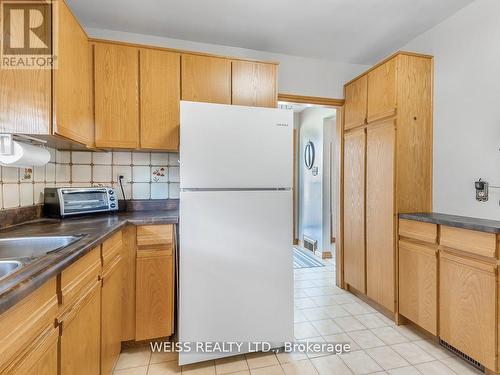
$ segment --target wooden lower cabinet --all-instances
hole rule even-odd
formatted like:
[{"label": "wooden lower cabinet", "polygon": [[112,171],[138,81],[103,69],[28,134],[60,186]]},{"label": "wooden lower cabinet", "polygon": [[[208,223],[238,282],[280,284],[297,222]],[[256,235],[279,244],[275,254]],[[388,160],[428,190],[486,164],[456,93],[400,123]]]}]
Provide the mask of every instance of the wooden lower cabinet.
[{"label": "wooden lower cabinet", "polygon": [[51,369],[52,357],[49,352],[54,340],[57,342],[58,331],[54,329],[54,321],[57,313],[56,278],[54,277],[0,315],[0,374],[52,374]]},{"label": "wooden lower cabinet", "polygon": [[0,374],[27,375],[58,375],[58,344],[58,337],[59,330],[53,326],[50,326],[46,331],[41,334],[39,338],[34,341],[30,346],[26,347],[24,352],[16,358],[14,362],[4,371]]},{"label": "wooden lower cabinet", "polygon": [[103,272],[101,279],[102,283],[101,316],[101,375],[107,375],[111,374],[121,351],[122,323],[122,260],[119,256],[109,267],[107,271]]},{"label": "wooden lower cabinet", "polygon": [[101,283],[97,280],[67,312],[61,319],[60,324],[60,375],[99,375],[100,371],[101,335],[100,337],[101,317]]},{"label": "wooden lower cabinet", "polygon": [[497,330],[497,324],[496,320],[498,295],[497,294],[496,265],[449,253],[445,251],[440,251],[440,298],[439,309],[440,337],[446,342],[465,353],[491,370],[495,370],[496,366]]},{"label": "wooden lower cabinet", "polygon": [[136,274],[136,327],[135,338],[137,341],[169,336],[173,334],[174,292],[174,265],[173,261],[172,248],[163,248],[155,249],[149,248],[147,249],[138,249],[137,253]]},{"label": "wooden lower cabinet", "polygon": [[438,268],[437,249],[437,245],[425,244],[407,241],[399,241],[399,313],[410,320],[434,335],[437,335],[437,272]]},{"label": "wooden lower cabinet", "polygon": [[136,278],[136,252],[137,246],[136,242],[137,232],[137,226],[131,225],[123,229],[122,269],[122,337],[121,341],[131,341],[135,339],[135,324]]}]

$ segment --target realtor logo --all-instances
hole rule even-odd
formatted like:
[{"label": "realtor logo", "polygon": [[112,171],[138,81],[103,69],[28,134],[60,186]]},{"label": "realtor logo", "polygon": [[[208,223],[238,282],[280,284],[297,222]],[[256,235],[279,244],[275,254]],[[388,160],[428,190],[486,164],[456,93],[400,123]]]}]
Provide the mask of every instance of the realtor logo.
[{"label": "realtor logo", "polygon": [[57,1],[47,0],[0,0],[1,30],[1,46],[0,69],[52,69],[56,67],[57,57],[57,22],[55,18],[57,14]]}]

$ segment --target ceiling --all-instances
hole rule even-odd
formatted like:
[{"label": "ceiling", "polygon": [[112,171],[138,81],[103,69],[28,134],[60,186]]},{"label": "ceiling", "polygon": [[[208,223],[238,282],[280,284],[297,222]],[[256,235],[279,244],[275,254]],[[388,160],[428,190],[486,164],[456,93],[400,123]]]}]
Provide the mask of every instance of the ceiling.
[{"label": "ceiling", "polygon": [[99,28],[217,44],[306,57],[321,58],[350,63],[371,64],[391,53],[421,33],[437,24],[474,0],[310,0],[306,2],[296,0],[98,0],[66,0],[85,27]]}]

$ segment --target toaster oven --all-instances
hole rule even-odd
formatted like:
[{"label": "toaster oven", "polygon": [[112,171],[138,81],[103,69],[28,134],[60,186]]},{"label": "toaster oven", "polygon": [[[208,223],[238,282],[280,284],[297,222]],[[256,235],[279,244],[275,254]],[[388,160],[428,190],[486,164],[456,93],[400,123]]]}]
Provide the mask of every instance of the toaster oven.
[{"label": "toaster oven", "polygon": [[51,217],[59,217],[63,218],[69,216],[90,213],[118,211],[118,200],[114,189],[107,187],[90,187],[88,188],[45,188],[44,193],[44,205],[45,215]]}]

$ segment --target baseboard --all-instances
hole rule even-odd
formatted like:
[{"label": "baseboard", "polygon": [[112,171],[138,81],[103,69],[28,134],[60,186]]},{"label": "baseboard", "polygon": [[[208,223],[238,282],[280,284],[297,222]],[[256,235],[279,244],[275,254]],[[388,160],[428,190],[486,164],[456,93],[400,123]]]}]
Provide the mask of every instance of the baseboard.
[{"label": "baseboard", "polygon": [[323,259],[331,259],[332,257],[332,253],[330,251],[318,252],[317,250],[316,255],[317,255],[321,257]]}]

